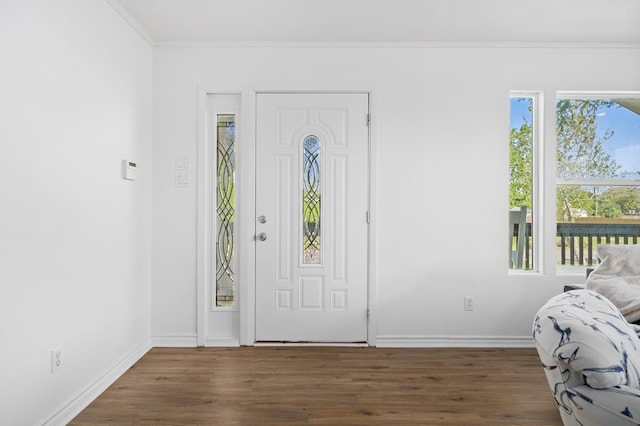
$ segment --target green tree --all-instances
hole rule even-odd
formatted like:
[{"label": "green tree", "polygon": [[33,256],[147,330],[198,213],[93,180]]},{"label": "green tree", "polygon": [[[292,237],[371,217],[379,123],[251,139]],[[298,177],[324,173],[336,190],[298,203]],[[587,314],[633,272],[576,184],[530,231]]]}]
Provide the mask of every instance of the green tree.
[{"label": "green tree", "polygon": [[[612,187],[601,194],[598,201],[604,205],[613,204],[617,206],[620,213],[616,216],[625,215],[636,215],[640,214],[640,188],[636,187]],[[607,216],[603,210],[604,217],[616,217],[614,216]]]},{"label": "green tree", "polygon": [[622,215],[622,211],[619,205],[613,202],[608,202],[600,203],[598,211],[600,217],[611,218],[619,217]]},{"label": "green tree", "polygon": [[[562,180],[592,178],[614,178],[621,166],[605,151],[603,146],[604,142],[613,136],[613,131],[607,129],[602,136],[597,134],[597,116],[601,110],[613,107],[613,102],[605,100],[559,99],[556,105],[557,177]],[[557,221],[568,222],[573,221],[577,214],[594,214],[597,200],[599,195],[597,187],[591,188],[590,200],[585,197],[586,188],[571,186],[557,186]]]},{"label": "green tree", "polygon": [[[606,100],[559,99],[556,106],[557,166],[557,177],[564,180],[590,178],[614,178],[621,166],[604,149],[603,143],[614,135],[610,129],[601,136],[597,134],[597,116],[604,109],[614,107],[614,103]],[[533,157],[531,124],[525,123],[519,128],[512,128],[510,132],[510,207],[525,205],[532,208]],[[557,186],[557,220],[561,222],[573,221],[576,216],[584,213],[594,216],[599,195],[597,187],[590,188],[571,186]],[[598,215],[615,213],[614,207],[608,207],[604,210],[597,211]]]},{"label": "green tree", "polygon": [[531,125],[527,124],[523,124],[519,129],[513,128],[510,131],[510,174],[511,178],[510,185],[510,207],[526,206],[532,209],[532,186],[533,182],[532,163],[533,165],[532,132]]},{"label": "green tree", "polygon": [[585,214],[592,217],[595,213],[595,200],[597,193],[592,192],[583,187],[569,186],[559,186],[556,193],[557,201],[557,222],[563,222],[572,221],[573,218],[581,216]]}]

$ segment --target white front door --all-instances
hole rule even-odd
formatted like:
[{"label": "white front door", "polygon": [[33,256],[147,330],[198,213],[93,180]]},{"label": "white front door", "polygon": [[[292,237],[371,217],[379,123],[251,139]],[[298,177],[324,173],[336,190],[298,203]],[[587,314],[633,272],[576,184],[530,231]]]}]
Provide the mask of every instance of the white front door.
[{"label": "white front door", "polygon": [[368,274],[368,196],[369,136],[367,120],[369,110],[367,94],[300,94],[265,93],[257,95],[256,242],[256,341],[336,342],[367,342]]}]

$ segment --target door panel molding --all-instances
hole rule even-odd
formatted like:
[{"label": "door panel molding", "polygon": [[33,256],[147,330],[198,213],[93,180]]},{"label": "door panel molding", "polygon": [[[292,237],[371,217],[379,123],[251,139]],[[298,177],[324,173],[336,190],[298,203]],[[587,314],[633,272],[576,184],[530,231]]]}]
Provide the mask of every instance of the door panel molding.
[{"label": "door panel molding", "polygon": [[[368,225],[366,215],[369,209],[369,137],[366,119],[369,113],[369,95],[365,93],[258,93],[256,144],[257,160],[256,214],[276,217],[271,223],[257,223],[257,231],[270,237],[257,243],[256,252],[256,338],[265,341],[296,341],[361,342],[367,340],[368,331],[366,317],[368,306]],[[285,288],[293,292],[293,309],[288,312],[276,308],[276,294]],[[343,309],[331,309],[334,288],[346,292]],[[310,200],[319,209],[303,210],[303,204]],[[310,219],[309,229],[302,224]],[[342,279],[331,279],[339,274]]]}]

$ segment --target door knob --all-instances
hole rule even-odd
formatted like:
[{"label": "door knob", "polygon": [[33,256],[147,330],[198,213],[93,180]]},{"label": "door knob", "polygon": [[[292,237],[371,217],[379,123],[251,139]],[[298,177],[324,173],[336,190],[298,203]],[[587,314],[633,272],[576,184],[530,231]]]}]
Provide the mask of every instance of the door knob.
[{"label": "door knob", "polygon": [[257,235],[257,239],[260,241],[264,241],[268,238],[267,237],[266,233],[260,233]]},{"label": "door knob", "polygon": [[265,216],[263,215],[262,215],[258,217],[258,222],[262,224],[266,223],[267,221]]}]

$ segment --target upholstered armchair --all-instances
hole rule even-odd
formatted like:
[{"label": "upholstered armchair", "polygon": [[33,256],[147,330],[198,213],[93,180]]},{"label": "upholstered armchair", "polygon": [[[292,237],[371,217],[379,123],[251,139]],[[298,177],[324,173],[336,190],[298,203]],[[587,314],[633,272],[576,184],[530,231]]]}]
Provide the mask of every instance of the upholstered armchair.
[{"label": "upholstered armchair", "polygon": [[538,311],[533,324],[533,338],[552,392],[565,425],[627,425],[640,424],[640,341],[638,334],[640,327],[628,323],[614,305],[602,295],[588,290],[576,290],[566,292],[552,298]]}]

